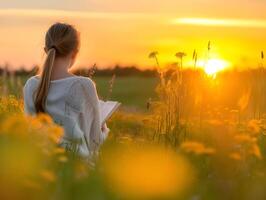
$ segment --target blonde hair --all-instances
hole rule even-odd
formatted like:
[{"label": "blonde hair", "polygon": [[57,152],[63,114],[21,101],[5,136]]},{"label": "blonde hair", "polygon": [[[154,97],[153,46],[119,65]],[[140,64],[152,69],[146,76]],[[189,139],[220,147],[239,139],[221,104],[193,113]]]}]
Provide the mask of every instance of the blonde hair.
[{"label": "blonde hair", "polygon": [[35,99],[35,107],[36,113],[45,113],[45,106],[48,93],[50,85],[53,68],[55,59],[59,57],[65,57],[72,53],[77,53],[79,46],[79,34],[77,30],[71,25],[63,23],[54,23],[49,29],[46,34],[45,41],[45,51],[47,56],[43,65],[40,82],[35,94],[36,94]]}]

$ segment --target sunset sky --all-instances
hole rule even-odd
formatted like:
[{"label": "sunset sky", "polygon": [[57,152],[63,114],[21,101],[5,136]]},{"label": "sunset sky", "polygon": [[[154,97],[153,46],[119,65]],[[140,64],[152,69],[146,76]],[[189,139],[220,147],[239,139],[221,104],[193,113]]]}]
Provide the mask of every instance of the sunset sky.
[{"label": "sunset sky", "polygon": [[206,59],[208,41],[211,41],[211,47],[210,58],[224,60],[232,66],[247,67],[257,67],[261,61],[260,53],[263,49],[266,53],[266,0],[188,0],[184,1],[172,0],[73,0],[48,0],[44,1],[28,0],[13,0],[11,1],[0,1],[0,65],[9,62],[13,67],[26,66],[30,67],[35,64],[41,64],[44,56],[43,47],[45,32],[51,24],[58,21],[71,23],[75,25],[81,33],[82,42],[80,55],[76,66],[89,66],[96,62],[98,66],[105,67],[112,66],[116,64],[127,65],[136,65],[143,68],[154,66],[153,61],[147,57],[151,51],[159,51],[159,61],[164,64],[176,62],[175,53],[182,50],[188,54],[184,62],[188,64],[191,62],[193,50],[196,49],[200,60]]}]

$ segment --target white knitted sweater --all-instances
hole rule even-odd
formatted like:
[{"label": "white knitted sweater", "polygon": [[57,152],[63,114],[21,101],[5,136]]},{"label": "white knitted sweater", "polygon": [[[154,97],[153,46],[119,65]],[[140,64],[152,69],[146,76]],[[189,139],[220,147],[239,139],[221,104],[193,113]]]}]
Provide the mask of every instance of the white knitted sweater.
[{"label": "white knitted sweater", "polygon": [[[107,137],[109,128],[105,133],[101,131],[100,115],[99,108],[99,101],[95,85],[91,79],[78,76],[74,76],[66,78],[51,81],[45,109],[48,114],[55,120],[53,121],[64,128],[64,135],[59,144],[68,150],[75,150],[80,155],[86,157],[90,157],[94,152],[98,150],[100,146]],[[36,75],[27,81],[24,87],[24,105],[25,113],[31,115],[35,115],[34,94],[38,86],[40,80]]]}]

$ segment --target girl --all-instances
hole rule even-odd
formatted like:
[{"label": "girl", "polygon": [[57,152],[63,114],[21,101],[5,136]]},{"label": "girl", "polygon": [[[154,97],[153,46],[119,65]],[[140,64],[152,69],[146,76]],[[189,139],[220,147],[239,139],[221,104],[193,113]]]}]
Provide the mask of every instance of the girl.
[{"label": "girl", "polygon": [[25,111],[27,114],[34,115],[41,113],[46,113],[52,117],[55,122],[64,127],[64,135],[59,144],[68,150],[77,152],[80,155],[87,158],[97,151],[102,142],[106,139],[109,130],[105,125],[101,128],[99,106],[99,101],[95,86],[91,79],[74,75],[68,72],[69,68],[74,64],[79,49],[80,39],[78,31],[72,25],[61,23],[57,23],[52,25],[46,34],[45,41],[45,46],[44,50],[47,55],[46,59],[44,63],[41,75],[32,77],[27,81],[24,87],[24,95]]}]

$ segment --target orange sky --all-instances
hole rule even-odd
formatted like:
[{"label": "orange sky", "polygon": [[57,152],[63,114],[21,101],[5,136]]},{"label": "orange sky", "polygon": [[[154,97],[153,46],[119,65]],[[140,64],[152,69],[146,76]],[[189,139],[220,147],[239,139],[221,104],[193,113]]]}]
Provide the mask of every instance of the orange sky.
[{"label": "orange sky", "polygon": [[41,64],[43,57],[43,41],[45,32],[52,22],[61,21],[72,23],[81,31],[82,44],[77,66],[86,66],[96,62],[98,66],[110,66],[115,64],[130,65],[136,65],[142,67],[148,67],[153,65],[153,61],[148,58],[148,53],[155,50],[160,53],[160,63],[169,63],[177,61],[173,55],[178,51],[185,51],[189,55],[185,58],[185,62],[191,61],[193,49],[198,49],[199,59],[204,60],[206,56],[207,42],[211,40],[212,46],[210,58],[227,60],[234,65],[256,67],[260,61],[260,50],[266,51],[266,0],[236,0],[232,3],[228,0],[188,0],[183,2],[174,0],[166,0],[162,1],[154,0],[131,1],[127,0],[59,0],[55,2],[51,0],[47,0],[41,3],[33,0],[26,0],[22,2],[17,0],[11,2],[0,2],[0,64],[7,62],[17,67],[23,65],[31,66],[36,63]]}]

